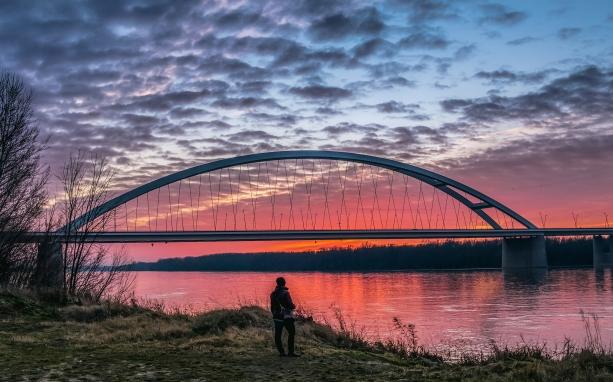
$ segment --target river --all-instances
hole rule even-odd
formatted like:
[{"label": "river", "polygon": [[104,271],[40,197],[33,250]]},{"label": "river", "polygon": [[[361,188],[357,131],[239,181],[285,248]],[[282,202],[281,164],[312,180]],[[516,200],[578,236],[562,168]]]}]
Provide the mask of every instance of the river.
[{"label": "river", "polygon": [[[395,335],[393,317],[415,325],[419,343],[431,348],[483,350],[493,341],[499,344],[515,345],[522,342],[547,344],[551,348],[561,345],[566,337],[581,345],[585,340],[585,328],[581,312],[597,316],[603,342],[609,345],[613,339],[613,270],[596,271],[591,269],[555,269],[547,271],[526,272],[511,274],[496,270],[481,271],[353,273],[283,273],[295,302],[317,318],[335,322],[334,310],[340,311],[347,321],[366,334],[370,339],[385,339]],[[167,307],[178,307],[198,311],[254,303],[266,305],[278,273],[254,272],[136,272],[135,293],[139,297],[163,301]]]}]

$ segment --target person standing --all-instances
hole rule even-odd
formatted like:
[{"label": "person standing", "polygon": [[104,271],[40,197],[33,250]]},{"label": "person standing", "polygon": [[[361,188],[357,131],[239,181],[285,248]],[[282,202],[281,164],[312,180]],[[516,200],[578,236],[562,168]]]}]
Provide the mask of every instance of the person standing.
[{"label": "person standing", "polygon": [[[294,350],[295,328],[295,313],[294,315],[295,306],[292,300],[284,278],[279,276],[276,280],[276,287],[270,296],[270,307],[274,322],[274,338],[276,346],[280,356],[298,357]],[[283,327],[288,333],[288,352],[285,353],[282,341],[282,337]]]}]

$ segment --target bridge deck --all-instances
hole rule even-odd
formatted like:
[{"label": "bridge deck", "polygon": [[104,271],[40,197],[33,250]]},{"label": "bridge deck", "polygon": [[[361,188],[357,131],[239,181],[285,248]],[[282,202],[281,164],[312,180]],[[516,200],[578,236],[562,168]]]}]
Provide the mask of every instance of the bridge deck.
[{"label": "bridge deck", "polygon": [[[373,239],[429,239],[494,238],[529,236],[580,236],[613,235],[613,228],[550,228],[546,229],[508,229],[496,230],[492,229],[456,230],[427,229],[423,230],[329,230],[307,231],[294,230],[286,231],[192,231],[170,232],[115,232],[91,233],[85,240],[90,242],[109,243],[187,242],[245,241],[311,240]],[[29,242],[38,242],[43,240],[46,234],[41,232],[30,232],[22,239]],[[68,237],[59,233],[51,233],[58,241],[73,241],[76,237]]]}]

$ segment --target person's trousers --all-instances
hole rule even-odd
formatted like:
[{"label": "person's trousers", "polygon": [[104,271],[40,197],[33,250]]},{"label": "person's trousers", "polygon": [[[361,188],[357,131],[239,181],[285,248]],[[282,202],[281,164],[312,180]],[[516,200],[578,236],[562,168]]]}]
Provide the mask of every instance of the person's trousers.
[{"label": "person's trousers", "polygon": [[294,347],[295,327],[293,318],[287,318],[289,319],[280,320],[274,319],[274,332],[275,344],[280,354],[285,354],[283,345],[282,340],[282,336],[283,328],[287,329],[288,335],[288,354],[294,354]]}]

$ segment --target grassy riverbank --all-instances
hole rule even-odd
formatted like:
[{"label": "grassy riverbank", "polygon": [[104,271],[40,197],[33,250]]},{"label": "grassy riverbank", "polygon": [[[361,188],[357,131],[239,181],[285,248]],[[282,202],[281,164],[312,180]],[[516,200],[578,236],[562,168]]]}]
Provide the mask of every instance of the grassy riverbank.
[{"label": "grassy riverbank", "polygon": [[[169,314],[154,306],[147,308],[134,305],[107,304],[101,305],[62,306],[44,303],[29,295],[0,292],[0,381],[58,380],[117,381],[253,381],[285,380],[292,381],[390,381],[413,380],[436,381],[525,381],[608,381],[613,380],[613,355],[595,346],[588,350],[568,347],[558,360],[537,347],[523,347],[510,351],[500,350],[487,357],[469,357],[461,362],[450,363],[420,350],[404,338],[395,344],[368,344],[349,332],[340,332],[306,318],[299,319],[297,338],[302,358],[290,359],[277,357],[271,345],[271,321],[267,312],[258,307],[245,307],[234,310],[218,310],[194,316],[179,313]],[[406,348],[417,351],[407,353]]]}]

